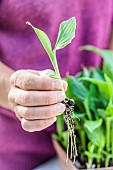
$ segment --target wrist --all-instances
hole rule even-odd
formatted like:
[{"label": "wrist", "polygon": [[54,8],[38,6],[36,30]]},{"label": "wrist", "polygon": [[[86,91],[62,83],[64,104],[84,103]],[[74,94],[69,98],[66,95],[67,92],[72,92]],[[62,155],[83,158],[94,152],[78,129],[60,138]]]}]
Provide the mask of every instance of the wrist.
[{"label": "wrist", "polygon": [[0,62],[0,76],[1,74],[0,79],[0,106],[4,107],[4,108],[12,110],[12,106],[10,104],[8,100],[8,95],[10,88],[10,76],[13,74],[14,70],[12,69]]}]

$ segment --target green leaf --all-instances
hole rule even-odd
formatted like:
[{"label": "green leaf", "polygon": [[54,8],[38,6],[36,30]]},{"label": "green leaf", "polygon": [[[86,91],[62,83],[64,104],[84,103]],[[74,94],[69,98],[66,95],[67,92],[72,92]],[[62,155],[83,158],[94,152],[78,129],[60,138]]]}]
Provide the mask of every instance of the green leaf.
[{"label": "green leaf", "polygon": [[113,84],[110,78],[105,74],[105,79],[107,87],[107,90],[110,97],[110,101],[112,99],[113,93]]},{"label": "green leaf", "polygon": [[33,29],[38,37],[44,48],[49,56],[51,56],[52,52],[51,42],[50,41],[47,35],[41,30],[33,26],[30,22],[26,22],[26,24],[30,25]]},{"label": "green leaf", "polygon": [[101,148],[104,148],[105,144],[105,138],[104,134],[102,130],[102,124],[103,120],[101,119],[97,119],[99,120],[86,120],[84,124],[84,127],[86,131],[88,137],[91,142],[95,145]]},{"label": "green leaf", "polygon": [[83,83],[79,81],[75,78],[71,76],[70,75],[67,79],[68,84],[71,90],[72,95],[76,97],[82,102],[84,102],[85,98],[87,97],[89,93],[87,89],[83,84]]},{"label": "green leaf", "polygon": [[83,69],[83,77],[90,77],[90,70],[85,67]]},{"label": "green leaf", "polygon": [[89,104],[88,100],[89,102],[88,97],[86,97],[84,101],[84,106],[86,113],[88,117],[88,119],[90,119],[91,121],[92,117],[89,106]]},{"label": "green leaf", "polygon": [[81,46],[81,50],[86,50],[94,52],[98,54],[104,59],[103,68],[104,72],[112,79],[113,82],[113,52],[109,50],[102,50],[98,48],[94,47],[96,46],[87,45],[82,47]]},{"label": "green leaf", "polygon": [[102,119],[106,120],[106,117],[109,116],[109,113],[103,109],[97,109],[97,111],[99,115]]},{"label": "green leaf", "polygon": [[74,17],[70,18],[70,19],[65,21],[60,24],[60,25],[57,41],[55,47],[56,50],[61,49],[68,45],[70,43],[71,43],[72,40],[75,36],[76,22],[76,21],[75,17]]},{"label": "green leaf", "polygon": [[86,127],[87,129],[90,133],[93,133],[94,130],[102,125],[102,119],[100,119],[96,120],[92,121],[94,120],[86,120],[84,125],[85,129]]},{"label": "green leaf", "polygon": [[88,81],[95,84],[96,85],[97,85],[100,91],[100,92],[104,93],[104,96],[108,99],[110,99],[112,94],[113,94],[112,92],[113,90],[113,85],[109,77],[105,74],[105,81],[100,80],[93,78],[91,78],[83,77],[78,80],[81,80]]},{"label": "green leaf", "polygon": [[60,78],[60,75],[57,62],[56,57],[56,51],[54,50],[52,51],[51,43],[47,35],[41,30],[33,26],[30,22],[26,22],[26,24],[30,25],[33,29],[38,37],[42,45],[46,51],[50,59],[56,74],[56,77],[59,78]]},{"label": "green leaf", "polygon": [[94,69],[92,77],[93,78],[103,81],[105,81],[104,74],[105,73],[101,70],[99,69],[101,68],[97,68],[95,69]]}]

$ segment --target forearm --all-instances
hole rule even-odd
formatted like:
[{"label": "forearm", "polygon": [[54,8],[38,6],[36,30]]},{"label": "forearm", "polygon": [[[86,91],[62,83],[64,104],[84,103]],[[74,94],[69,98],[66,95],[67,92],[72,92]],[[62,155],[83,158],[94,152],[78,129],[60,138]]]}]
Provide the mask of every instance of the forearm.
[{"label": "forearm", "polygon": [[10,78],[11,74],[15,71],[5,65],[1,62],[0,63],[0,106],[1,106],[8,109],[12,110],[11,107],[11,106],[8,101],[8,94],[10,87]]}]

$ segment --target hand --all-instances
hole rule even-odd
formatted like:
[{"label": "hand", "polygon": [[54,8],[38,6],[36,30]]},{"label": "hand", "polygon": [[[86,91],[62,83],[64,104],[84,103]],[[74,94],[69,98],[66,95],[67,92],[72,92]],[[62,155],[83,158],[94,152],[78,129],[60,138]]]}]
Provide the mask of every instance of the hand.
[{"label": "hand", "polygon": [[30,132],[39,131],[40,131],[48,127],[54,123],[56,119],[56,116],[62,114],[65,110],[65,105],[61,103],[65,98],[65,94],[61,91],[63,85],[65,92],[67,89],[67,82],[63,81],[49,77],[46,75],[48,71],[48,70],[43,71],[27,70],[19,70],[12,74],[11,78],[10,79],[10,85],[11,87],[9,93],[8,98],[12,105],[17,117],[21,122],[21,125],[23,129]]}]

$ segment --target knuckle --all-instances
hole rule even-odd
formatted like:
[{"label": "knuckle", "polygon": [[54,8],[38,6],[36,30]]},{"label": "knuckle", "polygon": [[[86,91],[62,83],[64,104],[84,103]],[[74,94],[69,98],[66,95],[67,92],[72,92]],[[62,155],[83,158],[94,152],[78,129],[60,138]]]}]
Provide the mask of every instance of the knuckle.
[{"label": "knuckle", "polygon": [[14,96],[11,91],[10,91],[8,95],[8,101],[12,103],[14,103]]},{"label": "knuckle", "polygon": [[15,85],[15,83],[16,79],[15,81],[16,77],[15,74],[17,73],[13,73],[10,78],[10,83],[11,85]]},{"label": "knuckle", "polygon": [[11,75],[10,80],[10,84],[14,86],[15,86],[18,78],[18,74],[19,76],[21,72],[21,70],[19,70],[15,72]]},{"label": "knuckle", "polygon": [[33,80],[30,76],[26,76],[22,82],[22,88],[27,89],[28,88],[33,84]]},{"label": "knuckle", "polygon": [[22,102],[25,104],[30,102],[30,96],[28,92],[25,92],[22,96]]},{"label": "knuckle", "polygon": [[49,95],[45,96],[45,103],[48,105],[52,104],[54,100],[54,97],[52,95]]},{"label": "knuckle", "polygon": [[54,116],[56,111],[55,110],[55,106],[49,106],[51,107],[47,110],[46,111],[46,115],[48,115],[48,117],[53,117]]},{"label": "knuckle", "polygon": [[62,82],[59,80],[53,80],[52,85],[52,89],[54,90],[58,90],[62,89]]},{"label": "knuckle", "polygon": [[22,116],[23,117],[27,119],[30,119],[31,117],[31,113],[30,109],[26,107],[26,108],[23,109]]},{"label": "knuckle", "polygon": [[47,76],[45,76],[41,77],[42,80],[40,85],[41,87],[41,89],[46,90],[47,89],[51,89],[51,85],[52,87],[51,83],[52,84],[50,80]]}]

